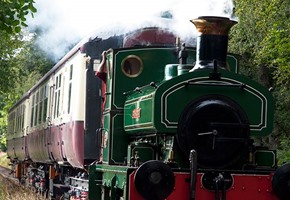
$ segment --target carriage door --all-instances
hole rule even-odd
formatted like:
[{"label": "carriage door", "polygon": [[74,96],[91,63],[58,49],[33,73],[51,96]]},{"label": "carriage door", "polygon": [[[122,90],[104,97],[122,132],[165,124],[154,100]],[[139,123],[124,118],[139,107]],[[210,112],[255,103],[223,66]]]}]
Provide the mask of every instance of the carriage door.
[{"label": "carriage door", "polygon": [[62,134],[63,124],[62,120],[63,114],[62,110],[63,104],[62,105],[63,98],[62,94],[63,90],[63,84],[64,80],[62,71],[58,73],[54,75],[54,86],[51,90],[53,98],[51,99],[52,107],[51,113],[52,119],[52,125],[50,129],[50,135],[49,133],[50,143],[50,147],[49,149],[51,158],[55,161],[63,161],[62,145],[63,145],[62,139]]},{"label": "carriage door", "polygon": [[54,95],[55,89],[54,76],[52,76],[50,82],[52,84],[49,84],[49,95],[48,106],[47,123],[47,134],[46,132],[47,138],[47,148],[50,159],[50,160],[54,160],[52,153],[52,144],[51,131],[52,127],[53,111],[53,105]]}]

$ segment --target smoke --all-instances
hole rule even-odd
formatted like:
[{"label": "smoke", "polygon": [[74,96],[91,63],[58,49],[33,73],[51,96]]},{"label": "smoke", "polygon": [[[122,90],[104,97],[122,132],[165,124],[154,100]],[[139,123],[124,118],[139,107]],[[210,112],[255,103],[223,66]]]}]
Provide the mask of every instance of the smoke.
[{"label": "smoke", "polygon": [[[75,44],[83,38],[93,34],[104,37],[109,37],[110,35],[121,34],[137,28],[148,26],[160,26],[169,28],[185,38],[194,34],[194,25],[188,21],[199,16],[220,16],[229,17],[233,16],[233,4],[232,0],[140,0],[107,1],[87,0],[35,0],[36,4],[37,12],[34,17],[28,20],[28,25],[31,30],[41,30],[41,34],[39,38],[38,44],[56,60],[63,56],[73,44]],[[173,18],[170,20],[160,19],[160,16],[166,11],[171,13]]]}]

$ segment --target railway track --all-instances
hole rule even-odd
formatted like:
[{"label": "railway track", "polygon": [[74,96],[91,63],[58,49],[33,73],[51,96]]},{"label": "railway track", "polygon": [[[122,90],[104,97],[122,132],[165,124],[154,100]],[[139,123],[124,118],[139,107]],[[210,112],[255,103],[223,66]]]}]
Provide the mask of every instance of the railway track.
[{"label": "railway track", "polygon": [[14,178],[13,175],[10,174],[12,173],[11,169],[3,166],[0,166],[0,175],[4,178],[16,184],[20,183],[19,182],[18,179]]},{"label": "railway track", "polygon": [[34,192],[25,187],[25,185],[20,184],[18,179],[13,177],[11,173],[11,169],[10,169],[6,167],[0,166],[0,199],[3,200],[44,200],[45,198]]}]

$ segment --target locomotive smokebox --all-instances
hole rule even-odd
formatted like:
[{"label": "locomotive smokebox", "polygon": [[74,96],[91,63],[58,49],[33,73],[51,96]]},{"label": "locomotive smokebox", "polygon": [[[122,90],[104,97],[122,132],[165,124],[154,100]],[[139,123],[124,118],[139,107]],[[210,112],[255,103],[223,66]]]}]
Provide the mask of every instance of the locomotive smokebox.
[{"label": "locomotive smokebox", "polygon": [[205,68],[213,68],[215,60],[219,68],[227,69],[226,58],[227,54],[228,40],[228,34],[231,27],[237,23],[236,21],[233,21],[228,18],[220,17],[211,17],[205,16],[207,17],[200,17],[196,19],[190,21],[195,25],[198,32],[197,41],[196,58],[196,62],[195,66],[193,70]]}]

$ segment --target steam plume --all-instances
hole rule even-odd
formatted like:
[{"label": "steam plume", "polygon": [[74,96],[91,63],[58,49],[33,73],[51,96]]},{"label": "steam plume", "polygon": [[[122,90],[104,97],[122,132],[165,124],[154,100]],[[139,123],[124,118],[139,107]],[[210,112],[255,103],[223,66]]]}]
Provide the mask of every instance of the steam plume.
[{"label": "steam plume", "polygon": [[[33,18],[28,21],[28,24],[31,29],[41,29],[42,34],[38,44],[57,60],[63,56],[71,45],[76,43],[84,37],[89,35],[93,32],[104,37],[115,34],[123,33],[141,27],[159,25],[173,29],[176,33],[185,37],[189,35],[192,37],[194,26],[188,21],[199,16],[211,15],[231,17],[234,6],[232,0],[141,0],[106,1],[88,0],[36,0],[36,7],[38,11]],[[173,17],[168,23],[164,23],[159,17],[166,11],[169,11]]]}]

